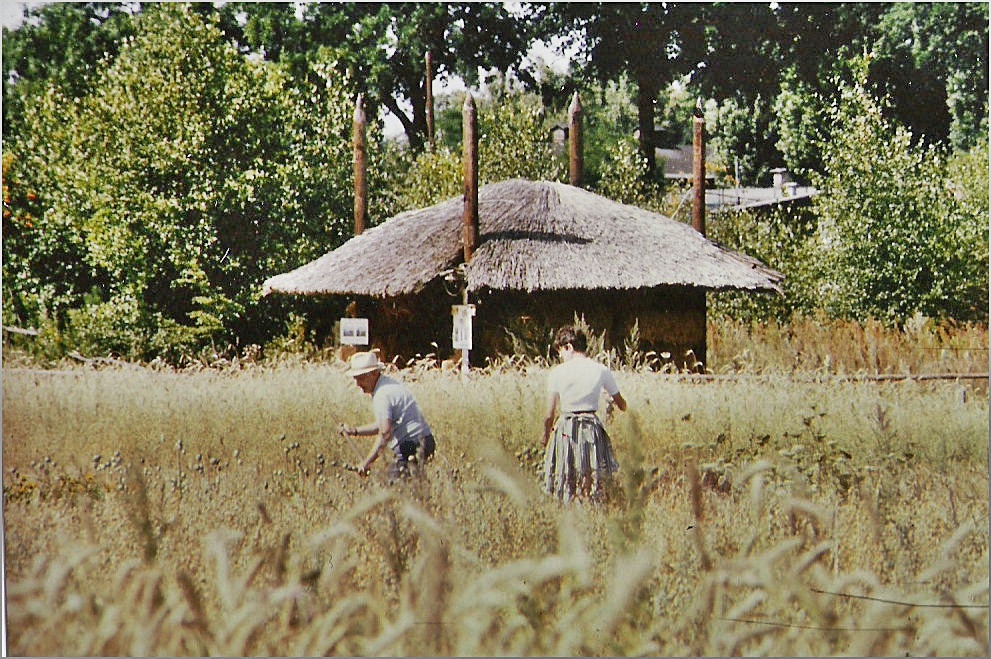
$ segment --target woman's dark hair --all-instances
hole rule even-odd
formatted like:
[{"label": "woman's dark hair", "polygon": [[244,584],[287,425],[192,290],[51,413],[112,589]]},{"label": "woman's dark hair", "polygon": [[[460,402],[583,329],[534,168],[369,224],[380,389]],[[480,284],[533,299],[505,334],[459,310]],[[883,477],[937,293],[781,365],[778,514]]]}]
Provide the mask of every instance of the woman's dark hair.
[{"label": "woman's dark hair", "polygon": [[583,353],[587,351],[587,337],[584,331],[574,326],[566,326],[559,329],[556,334],[554,344],[555,348],[562,347],[571,344],[575,351]]}]

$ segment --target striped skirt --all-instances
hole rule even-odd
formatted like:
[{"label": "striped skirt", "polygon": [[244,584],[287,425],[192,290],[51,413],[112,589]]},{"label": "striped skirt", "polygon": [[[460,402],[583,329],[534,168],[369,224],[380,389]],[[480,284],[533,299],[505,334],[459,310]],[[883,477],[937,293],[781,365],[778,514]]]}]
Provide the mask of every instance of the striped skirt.
[{"label": "striped skirt", "polygon": [[566,413],[558,419],[551,438],[547,445],[544,460],[544,491],[563,501],[568,501],[576,497],[589,497],[597,500],[603,496],[603,488],[619,468],[609,438],[601,421],[595,413]]}]

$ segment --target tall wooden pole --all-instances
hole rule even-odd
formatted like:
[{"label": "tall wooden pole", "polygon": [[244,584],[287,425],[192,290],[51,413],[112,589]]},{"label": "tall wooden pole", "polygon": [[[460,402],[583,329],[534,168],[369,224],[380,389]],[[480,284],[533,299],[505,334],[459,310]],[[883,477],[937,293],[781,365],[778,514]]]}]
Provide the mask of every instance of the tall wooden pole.
[{"label": "tall wooden pole", "polygon": [[434,115],[434,104],[432,88],[433,74],[432,54],[428,51],[425,55],[425,66],[426,70],[425,77],[425,109],[427,126],[428,142],[431,150],[435,149]]},{"label": "tall wooden pole", "polygon": [[[701,234],[705,236],[705,148],[704,131],[705,125],[701,98],[699,98],[693,115],[693,165],[694,191],[692,211],[692,227]],[[707,363],[707,301],[705,289],[700,289],[700,314],[701,338],[696,358],[703,366]]]},{"label": "tall wooden pole", "polygon": [[702,111],[701,99],[699,99],[693,115],[693,167],[694,189],[692,212],[692,227],[705,236],[705,155],[704,132],[705,123]]},{"label": "tall wooden pole", "polygon": [[367,161],[365,137],[365,124],[366,120],[363,106],[362,97],[359,93],[356,101],[353,122],[353,163],[354,185],[354,232],[356,236],[361,234],[365,230],[367,215],[367,189],[366,166]]},{"label": "tall wooden pole", "polygon": [[463,143],[464,208],[462,241],[464,252],[464,262],[468,264],[477,245],[478,235],[478,130],[476,107],[472,95],[467,93],[463,107]]},{"label": "tall wooden pole", "polygon": [[573,96],[569,111],[569,162],[570,184],[577,187],[582,186],[583,176],[583,111],[577,90]]},{"label": "tall wooden pole", "polygon": [[[464,263],[469,263],[477,245],[479,230],[478,201],[478,127],[476,106],[471,94],[467,92],[463,108],[463,138],[462,142],[463,156],[464,194],[463,235]],[[469,372],[469,351],[463,348],[461,369],[464,376]],[[468,297],[467,282],[463,282],[463,304],[468,306]]]}]

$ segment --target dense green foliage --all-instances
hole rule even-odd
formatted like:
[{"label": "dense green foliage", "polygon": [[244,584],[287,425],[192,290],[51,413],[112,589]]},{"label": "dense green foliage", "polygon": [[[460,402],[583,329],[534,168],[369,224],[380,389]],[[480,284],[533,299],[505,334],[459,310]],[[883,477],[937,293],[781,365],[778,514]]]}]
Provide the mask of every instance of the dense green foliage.
[{"label": "dense green foliage", "polygon": [[787,275],[785,299],[745,300],[733,294],[716,303],[718,308],[759,317],[822,313],[833,318],[873,318],[899,324],[915,316],[986,322],[988,315],[988,154],[987,143],[949,161],[944,149],[918,143],[909,130],[885,118],[886,105],[868,94],[864,76],[867,67],[860,67],[860,78],[840,85],[841,97],[833,106],[818,98],[823,117],[810,141],[823,155],[823,172],[813,178],[820,192],[810,210],[780,211],[764,217],[742,214],[720,217],[710,223],[714,238],[764,260]]},{"label": "dense green foliage", "polygon": [[91,82],[102,62],[115,58],[124,39],[133,35],[134,29],[129,6],[112,2],[60,3],[48,3],[27,11],[25,25],[14,31],[3,30],[3,126],[5,135],[18,134],[20,120],[25,114],[24,102],[33,95],[43,93],[48,84],[56,84],[68,98],[75,98],[89,92]]},{"label": "dense green foliage", "polygon": [[[479,185],[514,178],[525,178],[533,180],[564,180],[567,167],[562,155],[555,152],[546,141],[547,120],[542,109],[531,96],[511,95],[498,102],[488,99],[476,102],[479,142],[478,170]],[[425,151],[414,158],[406,158],[404,175],[399,179],[397,211],[425,207],[463,194],[464,180],[462,172],[463,160],[459,140],[455,149],[443,144],[436,149]]]},{"label": "dense green foliage", "polygon": [[263,51],[273,62],[303,62],[322,52],[331,52],[340,70],[345,71],[367,100],[373,117],[380,106],[388,109],[401,123],[409,143],[416,152],[426,144],[427,132],[425,76],[425,53],[431,53],[434,74],[442,81],[456,75],[475,85],[479,82],[479,68],[505,70],[515,66],[533,38],[535,24],[543,10],[540,5],[530,6],[527,12],[515,17],[503,3],[378,3],[308,3],[298,7],[293,3],[233,3],[220,7],[225,32],[248,49]]},{"label": "dense green foliage", "polygon": [[600,80],[614,80],[625,74],[635,83],[639,141],[649,171],[653,171],[655,163],[654,107],[659,93],[667,84],[691,72],[696,63],[703,57],[706,45],[703,36],[703,15],[706,5],[693,3],[558,3],[557,12],[564,23],[577,28],[588,59],[588,70]]},{"label": "dense green foliage", "polygon": [[814,202],[819,222],[817,249],[812,261],[820,270],[819,291],[823,307],[830,315],[849,318],[868,317],[897,321],[916,315],[966,320],[987,319],[988,263],[988,210],[971,203],[950,176],[942,148],[915,144],[910,130],[885,122],[881,106],[860,86],[843,87],[840,105],[831,112],[831,138],[824,148],[824,174],[816,179],[822,194]]},{"label": "dense green foliage", "polygon": [[[458,75],[472,84],[488,81],[478,92],[481,183],[516,177],[567,180],[566,150],[550,141],[552,127],[566,124],[571,94],[580,91],[584,111],[586,188],[685,220],[685,190],[651,173],[652,146],[682,144],[690,138],[690,111],[702,94],[713,156],[707,164],[720,184],[765,182],[770,169],[783,165],[822,190],[813,207],[792,213],[711,217],[708,231],[721,243],[759,258],[786,275],[784,298],[719,296],[712,308],[742,317],[786,319],[793,314],[903,322],[912,316],[988,321],[987,5],[978,3],[737,5],[733,3],[537,5],[356,3],[295,6],[282,3],[172,4],[52,3],[27,11],[28,20],[19,30],[4,30],[3,323],[41,330],[32,344],[39,355],[87,354],[176,360],[296,335],[306,302],[258,297],[263,279],[305,263],[350,237],[352,209],[351,119],[355,95],[362,92],[369,115],[370,222],[461,194],[461,93],[437,97],[437,147],[427,146],[423,53],[431,51],[438,81]],[[537,37],[577,42],[581,52],[566,74],[543,69],[520,58]],[[381,109],[400,118],[407,144],[382,139]]]},{"label": "dense green foliage", "polygon": [[[767,101],[794,85],[827,95],[836,92],[831,77],[844,62],[866,52],[872,55],[868,84],[874,95],[890,97],[892,117],[929,142],[949,141],[954,148],[966,149],[986,139],[988,107],[988,4],[980,3],[715,3],[560,3],[550,12],[559,22],[578,31],[570,34],[587,58],[587,66],[579,68],[577,78],[594,77],[610,81],[623,72],[635,83],[641,149],[652,164],[654,146],[672,146],[679,135],[658,122],[658,103],[673,80],[683,82],[697,96],[731,102],[732,106],[749,109],[757,126],[766,126],[776,120]],[[746,154],[726,152],[722,156],[758,156],[753,168],[742,168],[746,181],[764,180],[767,168],[780,166],[771,135]],[[765,107],[754,106],[762,98]]]},{"label": "dense green foliage", "polygon": [[54,85],[30,102],[23,120],[28,126],[5,153],[5,183],[12,200],[4,221],[4,321],[49,321],[78,350],[142,358],[240,339],[250,342],[276,330],[256,299],[261,281],[274,272],[306,261],[344,240],[351,215],[350,143],[353,89],[329,63],[313,63],[309,72],[319,83],[291,80],[281,68],[254,64],[237,54],[215,27],[180,5],[163,4],[144,11],[138,20],[138,35],[122,44],[120,56],[100,72],[89,95],[70,100]]}]

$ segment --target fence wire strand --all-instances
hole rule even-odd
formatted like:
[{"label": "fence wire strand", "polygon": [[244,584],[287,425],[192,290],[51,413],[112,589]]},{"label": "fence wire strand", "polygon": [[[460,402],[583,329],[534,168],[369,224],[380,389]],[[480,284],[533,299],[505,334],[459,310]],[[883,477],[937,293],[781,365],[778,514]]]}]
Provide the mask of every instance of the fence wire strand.
[{"label": "fence wire strand", "polygon": [[827,591],[814,588],[809,588],[813,592],[835,596],[842,597],[880,602],[915,608],[938,608],[961,609],[989,609],[989,604],[972,604],[936,603],[914,603],[863,595]]},{"label": "fence wire strand", "polygon": [[912,628],[907,626],[895,627],[877,627],[871,628],[849,627],[831,627],[764,620],[743,618],[738,618],[720,617],[719,620],[744,623],[755,624],[785,628],[791,628],[818,631],[867,632],[892,632],[911,631]]},{"label": "fence wire strand", "polygon": [[[726,617],[718,617],[719,620],[785,628],[791,628],[818,631],[857,632],[901,632],[912,631],[912,626],[886,627],[836,627],[784,622],[771,620],[746,618]],[[907,602],[903,601],[849,593],[835,592],[814,588],[810,588],[811,592],[839,597],[872,601],[914,608],[940,608],[961,610],[966,609],[990,609],[991,605],[987,604],[922,603]]]}]

